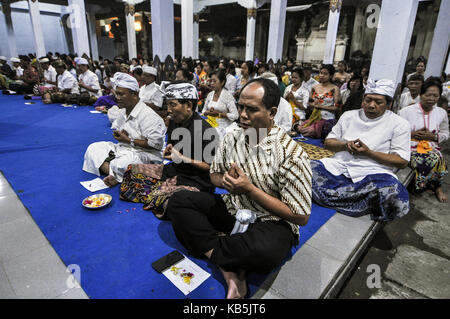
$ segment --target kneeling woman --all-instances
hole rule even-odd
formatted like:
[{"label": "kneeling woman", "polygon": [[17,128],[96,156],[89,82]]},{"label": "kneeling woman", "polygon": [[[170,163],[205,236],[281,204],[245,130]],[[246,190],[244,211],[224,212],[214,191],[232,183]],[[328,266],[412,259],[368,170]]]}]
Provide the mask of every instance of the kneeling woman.
[{"label": "kneeling woman", "polygon": [[120,198],[128,201],[144,203],[144,210],[152,210],[156,217],[161,218],[165,217],[165,210],[169,197],[176,192],[182,190],[213,192],[215,187],[211,182],[209,174],[210,164],[215,156],[214,152],[219,140],[218,132],[213,128],[194,111],[198,100],[198,92],[192,84],[175,82],[166,88],[165,95],[170,120],[167,133],[168,135],[167,146],[163,153],[163,158],[172,161],[169,165],[157,164],[131,164],[126,171],[121,185]]},{"label": "kneeling woman", "polygon": [[412,152],[411,155],[410,167],[415,171],[415,178],[414,187],[417,192],[428,188],[432,188],[440,202],[446,203],[448,200],[442,189],[443,177],[448,173],[443,155],[441,154],[439,145],[449,138],[449,122],[447,112],[436,105],[442,93],[442,86],[439,78],[431,77],[424,82],[421,89],[420,102],[404,108],[400,110],[399,115],[409,121],[411,126],[411,136],[412,140],[411,147]]}]

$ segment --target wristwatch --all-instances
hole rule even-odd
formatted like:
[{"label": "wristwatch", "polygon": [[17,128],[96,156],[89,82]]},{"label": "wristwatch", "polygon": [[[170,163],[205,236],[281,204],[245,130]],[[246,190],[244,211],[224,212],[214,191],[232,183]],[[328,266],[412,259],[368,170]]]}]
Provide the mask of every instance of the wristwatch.
[{"label": "wristwatch", "polygon": [[135,147],[134,140],[133,138],[130,138],[130,145],[134,147]]}]

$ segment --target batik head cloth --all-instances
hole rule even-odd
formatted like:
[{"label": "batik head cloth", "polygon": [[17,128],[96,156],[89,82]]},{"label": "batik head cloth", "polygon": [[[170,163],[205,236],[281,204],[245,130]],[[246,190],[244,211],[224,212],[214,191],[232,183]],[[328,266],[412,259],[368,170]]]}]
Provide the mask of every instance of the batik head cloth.
[{"label": "batik head cloth", "polygon": [[194,85],[193,85],[189,83],[178,83],[176,84],[170,84],[165,88],[164,97],[166,99],[175,99],[180,100],[187,99],[198,100],[199,96],[198,97],[198,92]]},{"label": "batik head cloth", "polygon": [[392,98],[394,96],[395,92],[395,85],[393,81],[388,79],[381,79],[375,82],[373,79],[368,79],[367,84],[365,90],[365,94],[377,94],[384,95],[388,96]]}]

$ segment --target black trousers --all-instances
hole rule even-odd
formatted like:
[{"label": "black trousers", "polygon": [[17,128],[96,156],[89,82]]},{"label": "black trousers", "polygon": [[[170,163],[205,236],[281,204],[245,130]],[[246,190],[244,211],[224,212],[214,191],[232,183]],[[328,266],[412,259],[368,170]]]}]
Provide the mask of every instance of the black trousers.
[{"label": "black trousers", "polygon": [[[297,243],[297,238],[293,233],[288,223],[283,221],[275,222],[268,221],[262,222],[258,220],[254,223],[250,224],[246,232],[230,235],[236,220],[227,210],[226,206],[220,195],[203,192],[180,191],[176,193],[169,199],[167,211],[177,238],[188,250],[190,254],[196,257],[202,257],[207,252],[213,249],[211,260],[215,265],[229,271],[245,270],[265,274],[270,272],[278,266],[288,254],[292,246]],[[219,234],[225,232],[225,236]]]}]

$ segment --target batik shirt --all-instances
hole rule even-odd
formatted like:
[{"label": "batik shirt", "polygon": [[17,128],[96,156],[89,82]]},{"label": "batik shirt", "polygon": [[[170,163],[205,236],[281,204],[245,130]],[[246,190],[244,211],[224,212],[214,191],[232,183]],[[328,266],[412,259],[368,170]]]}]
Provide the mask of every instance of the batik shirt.
[{"label": "batik shirt", "polygon": [[[244,171],[252,184],[267,194],[280,200],[290,208],[293,214],[302,215],[309,215],[311,211],[311,179],[312,175],[308,156],[301,146],[290,138],[281,128],[274,126],[266,137],[258,144],[252,147],[247,142],[247,138],[243,129],[238,129],[227,134],[217,150],[216,155],[210,169],[210,173],[218,173],[223,174],[229,170],[233,162]],[[234,195],[229,193],[222,196],[229,212],[234,216],[238,209],[251,209],[261,221],[278,221],[283,219],[260,205],[245,194]],[[294,234],[299,235],[298,226],[286,220],[290,225]]]}]

